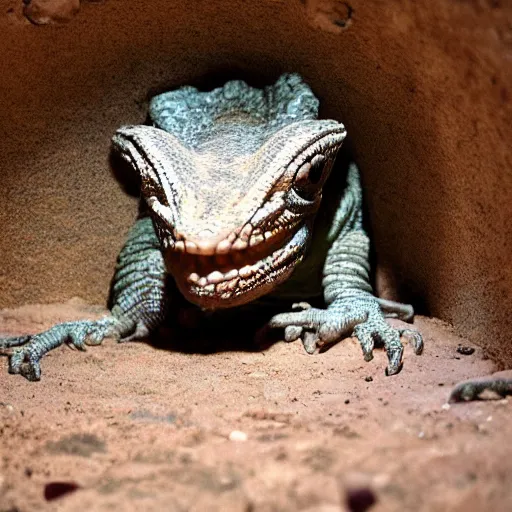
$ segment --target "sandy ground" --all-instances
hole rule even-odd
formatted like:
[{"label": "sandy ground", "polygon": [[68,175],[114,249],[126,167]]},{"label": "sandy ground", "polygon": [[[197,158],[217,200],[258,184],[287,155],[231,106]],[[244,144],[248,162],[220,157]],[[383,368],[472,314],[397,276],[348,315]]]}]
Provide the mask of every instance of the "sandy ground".
[{"label": "sandy ground", "polygon": [[[197,354],[144,343],[117,344],[111,341],[82,353],[62,347],[44,358],[42,381],[34,383],[7,373],[7,358],[0,358],[0,512],[21,512],[39,510],[294,511],[489,511],[512,510],[511,401],[495,400],[446,405],[452,384],[469,377],[492,373],[493,365],[478,349],[471,355],[461,355],[456,350],[459,344],[469,345],[439,321],[418,317],[415,323],[425,337],[425,353],[417,358],[407,346],[404,370],[397,376],[384,376],[385,354],[377,349],[373,362],[365,363],[355,340],[346,340],[322,354],[308,356],[300,344],[279,342],[263,348],[251,344],[219,349],[209,346]],[[102,310],[75,300],[63,305],[33,306],[0,312],[0,332],[4,334],[39,331],[57,321],[99,315]]]}]

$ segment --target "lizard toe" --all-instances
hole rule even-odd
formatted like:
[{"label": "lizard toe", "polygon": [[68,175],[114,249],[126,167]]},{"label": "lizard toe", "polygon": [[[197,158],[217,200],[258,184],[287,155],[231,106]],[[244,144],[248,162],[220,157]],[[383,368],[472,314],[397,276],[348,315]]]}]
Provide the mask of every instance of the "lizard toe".
[{"label": "lizard toe", "polygon": [[20,374],[28,380],[31,381],[39,381],[41,377],[41,370],[37,355],[30,350],[30,347],[22,347],[22,348],[15,350],[9,359],[9,373],[14,374]]},{"label": "lizard toe", "polygon": [[403,347],[400,338],[400,331],[390,326],[382,319],[372,319],[371,316],[369,320],[358,325],[354,329],[353,334],[359,341],[366,361],[371,361],[373,358],[373,349],[377,343],[379,345],[384,345],[388,358],[388,365],[386,369],[386,375],[395,375],[401,371],[403,363]]},{"label": "lizard toe", "polygon": [[302,337],[302,341],[305,351],[309,354],[314,354],[316,351],[318,346],[319,338],[316,332],[309,331],[305,331]]},{"label": "lizard toe", "polygon": [[417,331],[412,329],[403,329],[399,331],[401,336],[405,337],[406,340],[410,343],[413,348],[415,355],[421,355],[423,351],[424,345],[423,338],[421,334]]},{"label": "lizard toe", "polygon": [[335,311],[313,308],[308,306],[307,308],[302,307],[301,309],[276,315],[270,320],[269,327],[274,328],[285,328],[284,336],[285,340],[291,342],[300,338],[306,351],[311,354],[319,348],[323,350],[329,345],[339,340],[350,331],[359,320],[347,321]]},{"label": "lizard toe", "polygon": [[31,336],[29,335],[25,335],[23,336],[9,337],[0,339],[0,350],[3,350],[15,347],[19,347],[26,344],[30,340]]},{"label": "lizard toe", "polygon": [[302,336],[303,332],[303,328],[299,326],[294,325],[290,325],[285,327],[284,334],[284,338],[286,342],[293,342],[297,340]]},{"label": "lizard toe", "polygon": [[356,326],[353,333],[358,340],[362,348],[365,361],[369,362],[373,359],[374,339],[374,333],[370,329],[366,328],[364,324],[359,324],[361,325]]}]

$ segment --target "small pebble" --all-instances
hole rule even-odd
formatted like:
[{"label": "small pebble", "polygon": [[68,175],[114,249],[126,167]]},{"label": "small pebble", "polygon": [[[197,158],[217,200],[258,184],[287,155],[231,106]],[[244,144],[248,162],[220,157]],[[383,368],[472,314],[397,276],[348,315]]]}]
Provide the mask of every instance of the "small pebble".
[{"label": "small pebble", "polygon": [[467,346],[459,345],[456,350],[457,350],[457,352],[463,355],[472,355],[475,351],[475,349],[471,347]]},{"label": "small pebble", "polygon": [[372,382],[373,380],[374,379],[370,376],[366,376],[368,377],[365,377],[365,381],[368,382]]},{"label": "small pebble", "polygon": [[80,11],[80,0],[24,0],[24,4],[23,13],[33,24],[41,25],[68,22]]},{"label": "small pebble", "polygon": [[247,441],[248,437],[248,435],[244,432],[236,430],[233,430],[229,435],[229,439],[230,441],[239,442],[243,442]]},{"label": "small pebble", "polygon": [[370,509],[376,502],[376,497],[373,491],[369,488],[354,488],[347,490],[346,499],[346,503],[347,509],[351,512],[364,512]]},{"label": "small pebble", "polygon": [[44,496],[46,501],[52,501],[65,495],[77,491],[81,487],[75,482],[52,482],[46,484],[44,490]]},{"label": "small pebble", "polygon": [[449,403],[445,403],[440,407],[444,410],[449,410],[451,407]]},{"label": "small pebble", "polygon": [[249,372],[248,377],[255,378],[264,378],[268,377],[268,374],[264,372],[260,371],[256,371],[251,373],[250,374]]}]

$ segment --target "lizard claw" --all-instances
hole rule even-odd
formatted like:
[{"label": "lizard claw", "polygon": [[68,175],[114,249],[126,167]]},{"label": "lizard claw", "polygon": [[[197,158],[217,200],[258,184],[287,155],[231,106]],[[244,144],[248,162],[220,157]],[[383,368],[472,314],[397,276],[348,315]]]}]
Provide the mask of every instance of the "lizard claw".
[{"label": "lizard claw", "polygon": [[397,329],[387,324],[376,300],[364,298],[334,302],[325,310],[295,304],[292,312],[275,315],[269,322],[269,327],[285,328],[284,338],[289,342],[301,339],[306,351],[311,354],[315,352],[318,347],[322,348],[352,334],[359,340],[366,361],[372,361],[374,345],[384,345],[388,358],[387,375],[395,375],[401,371],[403,364],[403,355],[404,349],[400,339],[403,334],[408,338],[416,354],[421,354],[423,347],[423,341],[420,333],[410,329]]},{"label": "lizard claw", "polygon": [[406,338],[412,346],[415,354],[417,355],[421,355],[423,351],[424,346],[423,339],[421,335],[418,331],[411,329],[403,329],[399,331],[400,335]]},{"label": "lizard claw", "polygon": [[368,321],[361,323],[355,327],[353,333],[359,341],[362,347],[365,360],[369,361],[373,359],[373,349],[376,343],[383,344],[386,350],[388,358],[388,365],[386,369],[386,375],[393,375],[397,374],[401,371],[403,364],[403,347],[400,338],[400,332],[389,325],[382,319],[372,318],[370,314]]},{"label": "lizard claw", "polygon": [[38,381],[41,377],[40,361],[47,352],[63,344],[67,343],[81,351],[86,351],[86,345],[99,345],[105,337],[118,336],[118,328],[119,320],[111,316],[96,321],[84,320],[85,321],[68,322],[56,325],[44,332],[31,336],[25,336],[0,340],[0,348],[7,348],[16,347],[9,358],[9,374],[20,374],[30,381]]}]

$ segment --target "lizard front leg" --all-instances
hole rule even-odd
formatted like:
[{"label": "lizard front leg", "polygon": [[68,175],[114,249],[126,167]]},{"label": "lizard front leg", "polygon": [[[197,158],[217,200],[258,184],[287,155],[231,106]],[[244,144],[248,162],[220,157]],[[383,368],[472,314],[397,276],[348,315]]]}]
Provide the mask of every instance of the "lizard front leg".
[{"label": "lizard front leg", "polygon": [[285,340],[292,341],[301,338],[307,352],[313,353],[319,344],[323,345],[335,342],[344,337],[352,335],[358,339],[363,350],[365,360],[370,361],[373,357],[373,349],[376,343],[384,344],[389,360],[386,372],[389,376],[398,373],[402,366],[403,347],[400,338],[404,334],[411,336],[414,350],[418,355],[422,352],[423,344],[421,335],[414,330],[393,328],[385,320],[385,316],[412,319],[412,307],[374,297],[369,280],[369,240],[362,227],[362,195],[357,168],[353,164],[349,169],[346,190],[337,210],[329,235],[331,245],[328,251],[323,270],[323,286],[326,309],[311,308],[303,303],[298,305],[301,310],[277,315],[271,319],[270,326],[285,328]]},{"label": "lizard front leg", "polygon": [[20,373],[29,380],[34,381],[40,380],[41,372],[40,361],[45,354],[66,342],[81,350],[85,350],[86,345],[100,344],[104,338],[111,337],[124,341],[142,339],[159,326],[166,312],[165,285],[166,272],[158,240],[151,219],[144,218],[137,221],[129,233],[127,241],[119,255],[112,290],[112,305],[111,314],[98,320],[85,320],[58,324],[46,331],[35,335],[0,339],[0,349],[15,348],[9,359],[9,373]]}]

